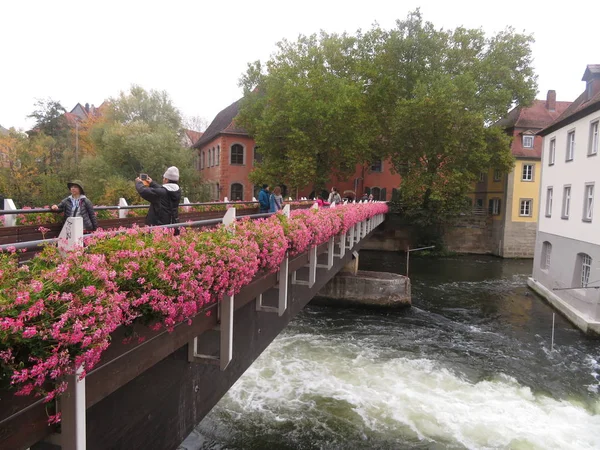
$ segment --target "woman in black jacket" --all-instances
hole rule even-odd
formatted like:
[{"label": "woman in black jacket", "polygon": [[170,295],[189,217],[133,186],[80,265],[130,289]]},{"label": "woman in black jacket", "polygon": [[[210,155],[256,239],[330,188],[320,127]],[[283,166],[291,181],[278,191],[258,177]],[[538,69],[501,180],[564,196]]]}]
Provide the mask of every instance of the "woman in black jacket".
[{"label": "woman in black jacket", "polygon": [[82,217],[84,231],[95,231],[98,227],[96,214],[93,208],[92,202],[85,196],[83,187],[81,181],[77,180],[76,179],[66,185],[71,190],[71,195],[62,200],[58,205],[52,205],[50,209],[60,212],[64,212],[64,218],[71,217]]}]

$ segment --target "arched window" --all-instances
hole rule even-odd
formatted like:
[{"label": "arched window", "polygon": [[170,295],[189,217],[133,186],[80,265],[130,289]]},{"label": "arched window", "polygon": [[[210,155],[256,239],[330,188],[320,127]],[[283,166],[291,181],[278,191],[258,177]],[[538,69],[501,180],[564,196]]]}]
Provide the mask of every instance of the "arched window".
[{"label": "arched window", "polygon": [[575,276],[574,285],[578,285],[578,284],[582,287],[587,287],[590,280],[590,275],[592,264],[592,258],[587,254],[583,253],[579,253],[577,256],[576,272]]},{"label": "arched window", "polygon": [[373,196],[373,200],[379,200],[381,192],[381,189],[378,187],[374,187],[372,188],[371,189],[371,193]]},{"label": "arched window", "polygon": [[217,145],[217,150],[216,165],[218,166],[220,163],[220,145]]},{"label": "arched window", "polygon": [[243,199],[243,188],[242,184],[238,183],[235,183],[231,184],[231,196],[230,200],[235,201],[242,201]]},{"label": "arched window", "polygon": [[212,158],[211,149],[208,149],[207,156],[207,167],[211,167],[212,165]]},{"label": "arched window", "polygon": [[200,168],[203,169],[204,169],[205,152],[203,150],[201,155],[200,162]]},{"label": "arched window", "polygon": [[244,148],[242,145],[238,144],[233,144],[230,149],[230,164],[235,165],[243,165],[244,163]]},{"label": "arched window", "polygon": [[552,244],[548,241],[544,241],[542,245],[542,249],[540,261],[540,265],[541,269],[546,270],[548,270],[550,267],[552,248]]},{"label": "arched window", "polygon": [[216,164],[216,150],[213,146],[212,153],[212,165],[215,166]]}]

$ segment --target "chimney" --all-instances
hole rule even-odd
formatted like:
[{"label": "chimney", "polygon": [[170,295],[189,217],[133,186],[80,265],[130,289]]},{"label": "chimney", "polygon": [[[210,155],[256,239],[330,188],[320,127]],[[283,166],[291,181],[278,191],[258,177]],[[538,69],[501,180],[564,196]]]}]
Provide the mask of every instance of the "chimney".
[{"label": "chimney", "polygon": [[88,102],[87,104],[86,102],[85,107],[86,112],[89,112],[89,106],[90,106]]},{"label": "chimney", "polygon": [[546,105],[545,105],[547,110],[554,112],[556,109],[556,91],[554,90],[548,90],[547,95]]}]

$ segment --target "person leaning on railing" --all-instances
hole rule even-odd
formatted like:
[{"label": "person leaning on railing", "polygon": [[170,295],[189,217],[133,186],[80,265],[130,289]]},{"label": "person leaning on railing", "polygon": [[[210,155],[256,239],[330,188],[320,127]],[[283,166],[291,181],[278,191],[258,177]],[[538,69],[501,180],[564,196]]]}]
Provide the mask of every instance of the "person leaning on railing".
[{"label": "person leaning on railing", "polygon": [[96,214],[93,208],[92,202],[85,196],[82,182],[79,180],[74,180],[71,182],[67,183],[67,187],[70,189],[71,195],[62,200],[58,205],[55,204],[51,206],[51,210],[59,212],[64,212],[64,218],[71,217],[82,217],[84,231],[90,232],[96,230],[98,226]]}]

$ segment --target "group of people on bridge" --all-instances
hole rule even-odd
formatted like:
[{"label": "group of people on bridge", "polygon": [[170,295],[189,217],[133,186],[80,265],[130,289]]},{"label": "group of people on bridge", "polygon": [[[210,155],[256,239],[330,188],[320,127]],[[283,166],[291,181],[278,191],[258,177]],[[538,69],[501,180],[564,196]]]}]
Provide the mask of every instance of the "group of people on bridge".
[{"label": "group of people on bridge", "polygon": [[[178,223],[178,210],[181,197],[181,190],[178,184],[179,180],[179,169],[172,165],[163,173],[162,185],[156,182],[146,174],[141,174],[135,180],[136,190],[142,198],[151,203],[145,221],[146,225],[164,225]],[[93,208],[93,204],[85,194],[83,184],[80,180],[74,180],[66,184],[71,194],[59,203],[51,206],[51,210],[64,213],[64,218],[71,217],[82,217],[84,232],[94,232],[98,227],[97,217]]]}]

